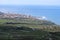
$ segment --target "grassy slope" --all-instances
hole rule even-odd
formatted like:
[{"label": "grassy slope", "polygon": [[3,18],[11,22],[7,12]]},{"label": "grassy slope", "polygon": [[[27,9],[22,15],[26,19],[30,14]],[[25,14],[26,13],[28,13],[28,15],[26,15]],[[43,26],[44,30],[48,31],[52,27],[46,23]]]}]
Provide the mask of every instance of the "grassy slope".
[{"label": "grassy slope", "polygon": [[[25,21],[24,20],[16,20],[16,19],[0,19],[0,35],[1,36],[0,39],[3,39],[4,38],[4,39],[20,39],[20,40],[25,40],[26,39],[26,40],[29,40],[30,39],[30,40],[49,40],[45,38],[50,37],[48,36],[49,35],[49,32],[58,32],[59,31],[60,32],[60,27],[58,25],[46,25],[46,24],[41,25],[40,23],[43,23],[43,21],[31,20],[30,18],[29,20],[26,21],[26,20]],[[29,28],[35,28],[40,30],[35,30],[35,31],[32,31],[30,30],[30,32],[27,31],[25,31],[26,29],[22,31],[20,29],[19,30],[18,29],[16,31],[15,26],[17,28],[17,27],[21,27],[21,26],[28,27],[28,30]],[[31,23],[31,24],[6,24],[6,22],[15,22],[18,23],[19,22],[19,23],[25,23],[26,22],[26,23]],[[14,28],[12,29],[12,27]],[[21,39],[22,37],[23,39]],[[45,22],[45,21],[44,21]],[[6,29],[7,28],[7,29]],[[42,30],[41,29],[42,29]]]},{"label": "grassy slope", "polygon": [[[58,25],[55,25],[51,23],[51,24],[48,24],[48,23],[47,24],[43,24],[44,22],[48,22],[48,21],[43,21],[43,20],[40,20],[40,21],[39,20],[31,20],[31,19],[20,19],[20,20],[16,20],[16,19],[0,19],[0,24],[2,26],[3,25],[3,26],[26,26],[26,27],[30,27],[30,28],[38,28],[38,29],[42,29],[47,31],[60,31],[60,27]],[[6,24],[6,22],[15,22],[15,23],[20,23],[20,24]],[[24,24],[22,24],[23,22]],[[28,23],[26,24],[26,23]],[[52,25],[51,24],[52,24]]]},{"label": "grassy slope", "polygon": [[33,39],[31,40],[36,39],[36,40],[39,39],[43,39],[44,38],[45,39],[47,35],[48,37],[48,32],[41,30],[37,30],[39,29],[32,30],[32,28],[25,27],[24,26],[22,30],[20,27],[10,26],[0,26],[0,39],[4,39],[2,38],[7,39],[22,39],[20,38],[27,39],[25,38],[29,39]]}]

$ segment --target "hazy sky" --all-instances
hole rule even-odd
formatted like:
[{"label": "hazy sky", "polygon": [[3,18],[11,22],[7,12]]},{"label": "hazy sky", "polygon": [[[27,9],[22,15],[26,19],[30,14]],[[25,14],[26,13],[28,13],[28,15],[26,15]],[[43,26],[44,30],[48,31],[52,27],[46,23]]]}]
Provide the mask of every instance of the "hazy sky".
[{"label": "hazy sky", "polygon": [[0,5],[60,5],[60,0],[0,0]]}]

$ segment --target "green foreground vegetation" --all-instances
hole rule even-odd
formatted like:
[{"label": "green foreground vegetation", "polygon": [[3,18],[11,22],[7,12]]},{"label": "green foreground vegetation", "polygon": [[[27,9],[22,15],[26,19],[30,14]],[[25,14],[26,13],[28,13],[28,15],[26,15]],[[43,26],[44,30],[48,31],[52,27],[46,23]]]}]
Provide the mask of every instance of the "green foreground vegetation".
[{"label": "green foreground vegetation", "polygon": [[18,19],[0,19],[0,39],[7,40],[60,40],[60,26],[53,23],[49,21],[43,20],[38,20],[24,19],[25,20],[21,19],[17,20]]}]

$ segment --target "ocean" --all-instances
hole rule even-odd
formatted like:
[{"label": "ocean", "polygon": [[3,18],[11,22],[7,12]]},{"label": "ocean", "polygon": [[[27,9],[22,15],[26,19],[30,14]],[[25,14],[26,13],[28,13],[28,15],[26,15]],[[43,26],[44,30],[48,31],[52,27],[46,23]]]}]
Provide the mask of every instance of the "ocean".
[{"label": "ocean", "polygon": [[40,16],[44,16],[49,20],[53,22],[55,22],[55,23],[60,25],[60,6],[45,6],[33,5],[0,5],[0,11],[5,12],[10,12],[14,13],[12,12],[23,14],[35,16],[40,17]]}]

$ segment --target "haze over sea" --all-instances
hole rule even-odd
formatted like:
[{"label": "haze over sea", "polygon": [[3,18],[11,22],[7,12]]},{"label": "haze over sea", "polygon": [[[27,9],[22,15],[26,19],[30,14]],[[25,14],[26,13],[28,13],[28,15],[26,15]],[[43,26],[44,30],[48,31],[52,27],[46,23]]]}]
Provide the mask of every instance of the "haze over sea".
[{"label": "haze over sea", "polygon": [[15,5],[17,6],[13,5],[8,6],[10,5],[0,5],[0,11],[7,12],[14,12],[24,14],[28,15],[37,16],[38,17],[43,16],[47,17],[48,20],[52,20],[50,21],[57,23],[55,24],[60,24],[60,6],[40,6],[36,5],[38,6],[32,5],[34,6],[30,5],[21,5],[19,6]]}]

